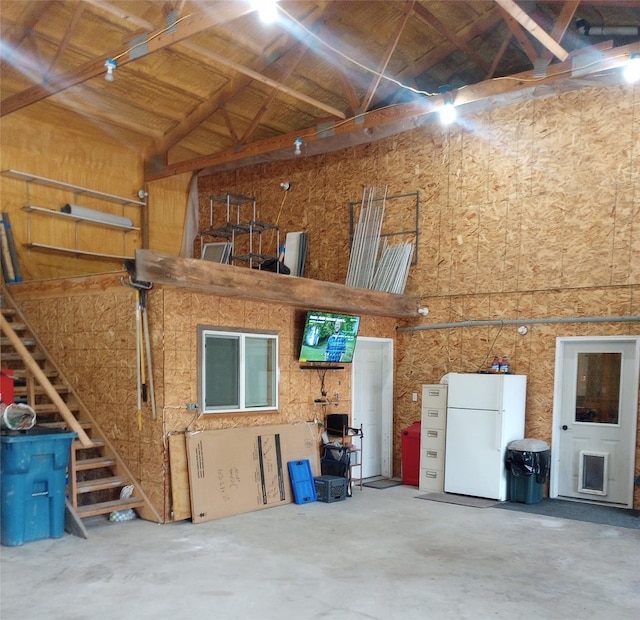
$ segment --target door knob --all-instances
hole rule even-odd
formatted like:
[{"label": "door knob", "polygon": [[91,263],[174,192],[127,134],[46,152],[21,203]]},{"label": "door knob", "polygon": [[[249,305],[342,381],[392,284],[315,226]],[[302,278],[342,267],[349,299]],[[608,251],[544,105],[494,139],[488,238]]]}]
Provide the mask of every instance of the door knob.
[{"label": "door knob", "polygon": [[562,430],[568,430],[568,426],[567,425],[563,425],[562,428]]}]

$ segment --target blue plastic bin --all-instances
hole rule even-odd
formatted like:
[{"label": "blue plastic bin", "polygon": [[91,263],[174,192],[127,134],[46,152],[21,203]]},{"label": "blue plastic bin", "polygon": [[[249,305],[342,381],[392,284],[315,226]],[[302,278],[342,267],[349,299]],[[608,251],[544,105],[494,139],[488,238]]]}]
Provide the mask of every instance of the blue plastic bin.
[{"label": "blue plastic bin", "polygon": [[72,432],[35,428],[24,432],[5,433],[0,436],[0,474],[1,478],[0,501],[1,544],[7,546],[18,546],[28,542],[49,538],[61,538],[64,533],[66,475],[72,439],[78,435]]}]

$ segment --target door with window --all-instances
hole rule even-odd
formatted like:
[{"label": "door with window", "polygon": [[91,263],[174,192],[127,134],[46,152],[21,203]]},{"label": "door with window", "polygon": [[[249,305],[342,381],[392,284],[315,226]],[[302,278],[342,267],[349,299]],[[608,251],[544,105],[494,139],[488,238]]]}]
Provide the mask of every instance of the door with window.
[{"label": "door with window", "polygon": [[558,367],[556,373],[556,403],[554,407],[554,451],[557,451],[555,481],[557,485],[557,496],[624,507],[632,507],[638,398],[638,338],[561,338],[558,344]]}]

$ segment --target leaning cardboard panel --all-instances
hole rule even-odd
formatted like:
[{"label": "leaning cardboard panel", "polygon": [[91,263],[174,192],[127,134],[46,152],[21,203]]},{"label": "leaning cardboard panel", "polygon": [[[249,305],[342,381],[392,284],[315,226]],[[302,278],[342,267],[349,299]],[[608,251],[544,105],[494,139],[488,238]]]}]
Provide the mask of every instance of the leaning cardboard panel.
[{"label": "leaning cardboard panel", "polygon": [[300,424],[241,428],[187,433],[186,438],[191,500],[192,522],[197,523],[289,503],[293,500],[290,480],[287,467],[288,461],[306,459],[310,461],[314,475],[319,475],[317,432],[313,424]]}]

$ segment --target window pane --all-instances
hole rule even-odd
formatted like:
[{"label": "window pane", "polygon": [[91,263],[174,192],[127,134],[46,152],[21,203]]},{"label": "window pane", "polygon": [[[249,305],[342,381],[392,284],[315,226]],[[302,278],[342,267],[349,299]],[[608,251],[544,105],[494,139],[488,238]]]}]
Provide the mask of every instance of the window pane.
[{"label": "window pane", "polygon": [[240,407],[239,396],[239,378],[238,374],[239,364],[239,346],[240,342],[238,337],[214,336],[206,336],[205,341],[205,374],[204,378],[205,388],[205,408],[236,408]]},{"label": "window pane", "polygon": [[579,353],[576,392],[576,410],[575,421],[604,424],[617,424],[619,416],[620,376],[622,357],[621,353]]},{"label": "window pane", "polygon": [[274,406],[276,372],[275,365],[275,339],[260,337],[246,337],[245,342],[245,408]]}]

